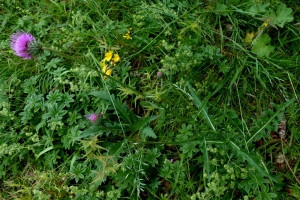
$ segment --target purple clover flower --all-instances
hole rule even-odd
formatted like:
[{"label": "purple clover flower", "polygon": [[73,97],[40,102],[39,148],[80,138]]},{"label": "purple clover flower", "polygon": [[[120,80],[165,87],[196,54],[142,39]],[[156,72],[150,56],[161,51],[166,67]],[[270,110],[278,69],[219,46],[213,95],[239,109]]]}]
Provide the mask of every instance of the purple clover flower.
[{"label": "purple clover flower", "polygon": [[162,72],[158,71],[157,73],[157,77],[161,77],[162,76]]},{"label": "purple clover flower", "polygon": [[32,59],[32,56],[29,49],[30,43],[35,41],[35,39],[30,33],[22,32],[15,32],[11,37],[10,47],[14,50],[15,54],[16,55],[25,59]]},{"label": "purple clover flower", "polygon": [[98,119],[99,115],[94,113],[89,115],[83,115],[89,120],[91,120],[89,121],[93,123],[94,122]]}]

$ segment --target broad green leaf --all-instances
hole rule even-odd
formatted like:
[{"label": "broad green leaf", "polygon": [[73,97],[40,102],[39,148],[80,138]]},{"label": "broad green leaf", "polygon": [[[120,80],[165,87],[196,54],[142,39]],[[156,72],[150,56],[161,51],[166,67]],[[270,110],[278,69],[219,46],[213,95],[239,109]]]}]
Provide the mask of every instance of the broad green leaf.
[{"label": "broad green leaf", "polygon": [[291,8],[287,8],[285,4],[279,4],[276,10],[276,14],[275,11],[273,9],[269,9],[266,15],[270,17],[270,23],[274,23],[273,24],[278,26],[282,28],[286,22],[290,22],[294,20],[294,18],[292,14],[293,10]]},{"label": "broad green leaf", "polygon": [[253,39],[252,46],[252,52],[261,57],[265,57],[264,56],[268,57],[270,53],[274,50],[274,47],[270,45],[269,44],[271,40],[271,39],[268,34],[266,34],[264,33],[254,40]]}]

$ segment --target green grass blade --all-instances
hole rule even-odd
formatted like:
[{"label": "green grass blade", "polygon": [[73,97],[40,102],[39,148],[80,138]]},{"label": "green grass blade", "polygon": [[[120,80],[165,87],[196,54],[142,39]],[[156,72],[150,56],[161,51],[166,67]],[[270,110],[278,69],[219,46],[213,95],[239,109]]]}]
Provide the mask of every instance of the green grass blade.
[{"label": "green grass blade", "polygon": [[203,104],[198,97],[194,91],[192,87],[188,81],[187,84],[187,85],[191,95],[190,97],[191,97],[198,108],[200,109],[199,112],[202,112],[203,117],[215,132],[216,132],[216,129],[213,124],[208,114],[204,108],[204,105]]}]

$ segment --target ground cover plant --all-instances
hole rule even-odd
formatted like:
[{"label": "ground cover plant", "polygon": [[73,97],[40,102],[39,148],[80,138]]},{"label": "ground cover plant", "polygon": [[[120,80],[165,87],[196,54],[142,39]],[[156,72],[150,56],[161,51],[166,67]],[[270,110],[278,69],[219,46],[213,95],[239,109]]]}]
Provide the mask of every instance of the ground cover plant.
[{"label": "ground cover plant", "polygon": [[112,1],[78,0],[63,1],[57,0],[33,0],[17,1],[1,1],[0,52],[0,199],[169,199],[262,199],[300,199],[299,145],[299,85],[300,17],[299,2],[279,0],[260,1],[248,0],[192,1],[186,0],[142,1],[132,0]]}]

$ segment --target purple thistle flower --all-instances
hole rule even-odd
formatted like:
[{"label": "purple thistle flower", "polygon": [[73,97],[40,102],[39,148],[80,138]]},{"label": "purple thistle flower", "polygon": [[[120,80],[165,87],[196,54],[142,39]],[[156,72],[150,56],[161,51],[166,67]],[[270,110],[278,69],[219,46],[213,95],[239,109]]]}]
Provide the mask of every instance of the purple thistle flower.
[{"label": "purple thistle flower", "polygon": [[162,76],[162,72],[158,71],[160,72],[157,72],[157,77],[161,77]]},{"label": "purple thistle flower", "polygon": [[15,55],[16,55],[25,59],[32,59],[32,56],[29,49],[30,43],[35,41],[35,39],[30,33],[20,32],[15,32],[11,37],[10,47],[15,51]]},{"label": "purple thistle flower", "polygon": [[99,115],[94,113],[89,115],[83,115],[89,120],[91,120],[89,121],[93,123],[94,122],[98,119]]}]

